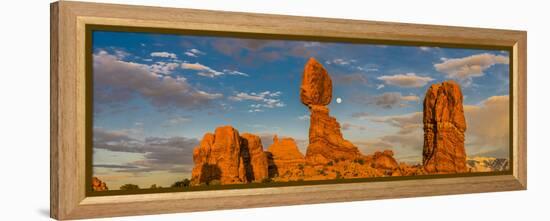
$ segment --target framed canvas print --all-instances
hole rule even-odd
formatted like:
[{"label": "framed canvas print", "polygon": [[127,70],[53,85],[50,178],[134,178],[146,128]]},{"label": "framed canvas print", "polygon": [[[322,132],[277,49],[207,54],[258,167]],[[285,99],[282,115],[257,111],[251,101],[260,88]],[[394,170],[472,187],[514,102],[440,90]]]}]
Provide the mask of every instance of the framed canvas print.
[{"label": "framed canvas print", "polygon": [[424,25],[227,12],[71,2],[56,2],[51,5],[51,216],[58,219],[70,219],[331,202],[500,191],[522,190],[526,188],[526,31],[520,31]]}]

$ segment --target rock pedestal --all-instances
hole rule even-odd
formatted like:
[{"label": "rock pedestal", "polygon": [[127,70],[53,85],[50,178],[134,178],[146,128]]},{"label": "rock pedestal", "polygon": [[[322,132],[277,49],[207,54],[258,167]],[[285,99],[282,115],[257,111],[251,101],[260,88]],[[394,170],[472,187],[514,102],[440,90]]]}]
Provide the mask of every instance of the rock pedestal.
[{"label": "rock pedestal", "polygon": [[423,121],[424,127],[423,164],[425,170],[429,173],[454,173],[467,172],[466,161],[466,154],[464,145],[466,125],[463,108],[463,97],[459,85],[453,81],[450,81],[439,84],[433,84],[427,91],[425,96],[424,105]]}]

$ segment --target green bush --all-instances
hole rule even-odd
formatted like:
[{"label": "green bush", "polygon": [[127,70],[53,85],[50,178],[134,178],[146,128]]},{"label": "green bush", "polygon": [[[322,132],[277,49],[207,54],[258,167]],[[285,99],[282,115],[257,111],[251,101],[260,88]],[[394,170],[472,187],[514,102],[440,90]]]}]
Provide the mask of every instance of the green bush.
[{"label": "green bush", "polygon": [[156,184],[152,184],[154,185],[151,185],[150,189],[159,189],[163,187],[161,186],[157,186]]},{"label": "green bush", "polygon": [[267,178],[262,179],[261,182],[262,183],[270,183],[274,181],[269,177],[265,177]]},{"label": "green bush", "polygon": [[219,180],[210,180],[212,181],[208,182],[208,185],[211,186],[221,185],[221,181]]},{"label": "green bush", "polygon": [[141,188],[137,185],[133,184],[125,184],[121,186],[120,189],[121,190],[137,190]]},{"label": "green bush", "polygon": [[187,178],[183,179],[185,180],[175,182],[175,183],[170,186],[173,188],[185,188],[190,186],[191,181]]},{"label": "green bush", "polygon": [[333,161],[331,161],[326,165],[333,166],[334,165]]}]

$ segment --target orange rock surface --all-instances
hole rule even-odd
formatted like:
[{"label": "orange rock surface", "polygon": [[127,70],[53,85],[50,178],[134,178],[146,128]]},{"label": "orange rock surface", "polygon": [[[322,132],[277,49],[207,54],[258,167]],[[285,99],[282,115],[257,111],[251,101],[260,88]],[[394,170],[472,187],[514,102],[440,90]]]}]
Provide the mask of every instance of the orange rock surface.
[{"label": "orange rock surface", "polygon": [[268,171],[268,161],[267,154],[264,152],[260,137],[252,134],[245,133],[241,135],[241,144],[243,153],[244,163],[248,181],[261,181],[269,176]]},{"label": "orange rock surface", "polygon": [[280,176],[284,174],[293,169],[301,167],[298,165],[304,165],[305,161],[304,156],[299,150],[294,139],[290,138],[284,138],[280,139],[275,135],[273,139],[273,144],[268,148],[268,152],[265,152],[268,154],[270,171],[271,176]]},{"label": "orange rock surface", "polygon": [[459,85],[453,81],[449,81],[439,84],[434,84],[427,90],[424,101],[424,111],[423,115],[424,131],[423,164],[425,170],[429,173],[458,173],[467,171],[466,162],[466,154],[464,145],[466,125],[463,108],[463,96]]},{"label": "orange rock surface", "polygon": [[372,167],[376,169],[387,170],[394,170],[398,168],[399,168],[399,164],[397,162],[393,157],[393,151],[389,150],[385,150],[382,152],[378,151],[373,155],[372,160]]},{"label": "orange rock surface", "polygon": [[108,189],[108,188],[105,182],[101,181],[99,178],[95,177],[93,177],[92,180],[92,190],[95,191],[107,191]]},{"label": "orange rock surface", "polygon": [[268,163],[267,154],[263,152],[263,147],[260,137],[256,135],[245,133],[239,136],[239,131],[230,126],[217,127],[214,134],[210,133],[206,133],[198,146],[194,148],[193,157],[195,166],[192,171],[191,183],[194,185],[207,184],[213,181],[217,180],[222,184],[233,184],[240,183],[259,182],[268,177]]},{"label": "orange rock surface", "polygon": [[310,58],[306,64],[304,69],[300,91],[300,95],[301,101],[304,105],[308,106],[313,105],[327,105],[331,102],[332,96],[332,83],[331,79],[329,75],[322,65],[313,58]]},{"label": "orange rock surface", "polygon": [[210,133],[205,134],[198,147],[195,148],[193,154],[193,158],[195,165],[192,172],[192,178],[191,180],[193,184],[208,183],[213,180],[219,180],[221,184],[243,183],[247,181],[245,166],[243,157],[241,153],[241,139],[237,130],[230,126],[224,126],[216,128],[214,135]]}]

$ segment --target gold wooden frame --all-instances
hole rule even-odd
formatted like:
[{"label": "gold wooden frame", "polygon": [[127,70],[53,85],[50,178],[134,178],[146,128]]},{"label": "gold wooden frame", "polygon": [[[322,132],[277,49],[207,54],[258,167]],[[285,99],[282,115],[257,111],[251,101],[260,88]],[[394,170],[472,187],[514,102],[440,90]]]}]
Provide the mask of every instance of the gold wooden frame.
[{"label": "gold wooden frame", "polygon": [[[59,219],[69,219],[178,212],[332,202],[392,198],[500,191],[523,190],[527,188],[526,146],[527,142],[526,123],[527,87],[526,62],[527,35],[525,31],[501,30],[350,20],[244,13],[90,3],[62,2],[51,3],[51,142],[50,146],[51,176],[51,217]],[[334,184],[307,186],[296,186],[148,194],[87,197],[85,185],[86,135],[86,90],[87,80],[85,76],[85,28],[88,24],[139,27],[264,34],[268,35],[307,36],[340,39],[369,39],[373,41],[415,42],[425,45],[475,45],[481,47],[500,47],[509,48],[511,52],[511,101],[512,175],[456,177],[447,178]]]}]

